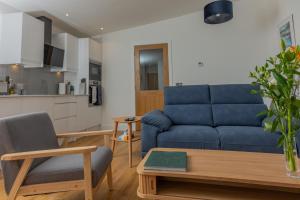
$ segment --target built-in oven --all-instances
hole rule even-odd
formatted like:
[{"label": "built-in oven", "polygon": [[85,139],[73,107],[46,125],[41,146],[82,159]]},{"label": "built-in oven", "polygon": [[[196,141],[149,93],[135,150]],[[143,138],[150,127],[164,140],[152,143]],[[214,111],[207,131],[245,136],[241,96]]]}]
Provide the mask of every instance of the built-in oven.
[{"label": "built-in oven", "polygon": [[89,106],[98,106],[102,105],[102,92],[101,79],[102,81],[101,75],[102,67],[101,63],[95,62],[90,60],[89,67]]},{"label": "built-in oven", "polygon": [[89,80],[98,81],[102,82],[101,81],[101,72],[102,64],[94,61],[90,60],[89,67]]}]

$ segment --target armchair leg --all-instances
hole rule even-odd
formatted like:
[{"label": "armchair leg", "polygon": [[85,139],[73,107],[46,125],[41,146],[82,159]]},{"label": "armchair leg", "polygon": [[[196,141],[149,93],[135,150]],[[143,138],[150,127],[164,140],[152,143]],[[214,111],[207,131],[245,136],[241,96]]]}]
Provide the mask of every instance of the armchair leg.
[{"label": "armchair leg", "polygon": [[93,200],[93,196],[92,183],[91,162],[91,153],[85,153],[84,156],[84,173],[85,189],[85,200]]},{"label": "armchair leg", "polygon": [[112,171],[111,166],[110,164],[107,170],[107,182],[109,190],[112,190]]}]

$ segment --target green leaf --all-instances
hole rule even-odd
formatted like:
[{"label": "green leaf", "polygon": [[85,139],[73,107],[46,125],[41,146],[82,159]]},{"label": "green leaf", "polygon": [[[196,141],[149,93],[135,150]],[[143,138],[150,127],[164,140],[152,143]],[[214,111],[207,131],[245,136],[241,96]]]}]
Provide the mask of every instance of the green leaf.
[{"label": "green leaf", "polygon": [[293,53],[289,51],[288,50],[285,54],[286,61],[290,62],[294,60],[296,57],[297,56]]},{"label": "green leaf", "polygon": [[268,110],[265,110],[260,112],[256,115],[257,117],[264,116],[268,115]]},{"label": "green leaf", "polygon": [[274,70],[273,72],[272,70],[272,73],[277,82],[278,83],[285,86],[287,85],[287,82],[285,78],[280,74]]},{"label": "green leaf", "polygon": [[271,131],[271,132],[275,132],[277,129],[279,123],[279,119],[277,118],[274,120],[273,121]]},{"label": "green leaf", "polygon": [[258,94],[258,91],[253,89],[253,90],[250,91],[250,94],[254,94],[252,95]]},{"label": "green leaf", "polygon": [[294,99],[292,102],[292,103],[295,107],[300,108],[300,100],[298,99]]},{"label": "green leaf", "polygon": [[281,135],[281,136],[278,141],[277,144],[278,147],[282,147],[284,142],[285,137],[283,136],[285,135]]},{"label": "green leaf", "polygon": [[286,45],[284,40],[282,38],[281,43],[281,48],[284,52],[286,49]]},{"label": "green leaf", "polygon": [[264,125],[264,129],[269,132],[273,132],[271,131],[272,127],[272,122],[265,122]]}]

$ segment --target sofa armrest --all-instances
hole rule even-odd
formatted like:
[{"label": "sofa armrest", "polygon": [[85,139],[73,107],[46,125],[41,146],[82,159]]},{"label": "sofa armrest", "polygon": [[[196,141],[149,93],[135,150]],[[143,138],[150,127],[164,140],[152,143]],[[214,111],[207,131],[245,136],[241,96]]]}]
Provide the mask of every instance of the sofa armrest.
[{"label": "sofa armrest", "polygon": [[143,158],[150,149],[157,147],[157,136],[160,132],[158,128],[154,126],[143,123],[142,125],[141,140],[141,154]]},{"label": "sofa armrest", "polygon": [[157,110],[153,111],[144,115],[142,119],[142,123],[145,124],[153,126],[157,128],[158,128],[159,131],[165,131],[169,129],[172,124],[171,120],[162,112],[160,110]]}]

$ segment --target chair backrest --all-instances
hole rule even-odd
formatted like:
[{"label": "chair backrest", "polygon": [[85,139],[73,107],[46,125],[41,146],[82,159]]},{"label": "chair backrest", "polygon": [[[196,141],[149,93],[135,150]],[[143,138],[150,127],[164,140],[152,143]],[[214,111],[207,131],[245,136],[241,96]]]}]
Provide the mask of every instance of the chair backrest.
[{"label": "chair backrest", "polygon": [[[50,118],[47,113],[33,113],[31,114],[21,115],[4,118],[0,119],[0,156],[7,153],[22,152],[38,150],[43,150],[59,148],[59,146],[54,129],[53,125]],[[22,161],[2,161],[1,163],[3,174],[6,192],[9,192],[20,168]],[[32,169],[49,158],[35,159],[30,169]]]},{"label": "chair backrest", "polygon": [[216,126],[261,126],[264,116],[257,116],[257,114],[267,109],[263,101],[262,97],[258,94],[251,94],[251,90],[256,90],[260,88],[247,84],[232,84],[230,85],[214,85],[210,86],[210,91],[214,124]]},{"label": "chair backrest", "polygon": [[195,86],[188,86],[170,87],[166,87],[164,91],[165,102],[164,113],[171,119],[174,124],[179,125],[203,125],[212,126],[213,124],[210,99],[209,89],[209,85],[199,85]]}]

